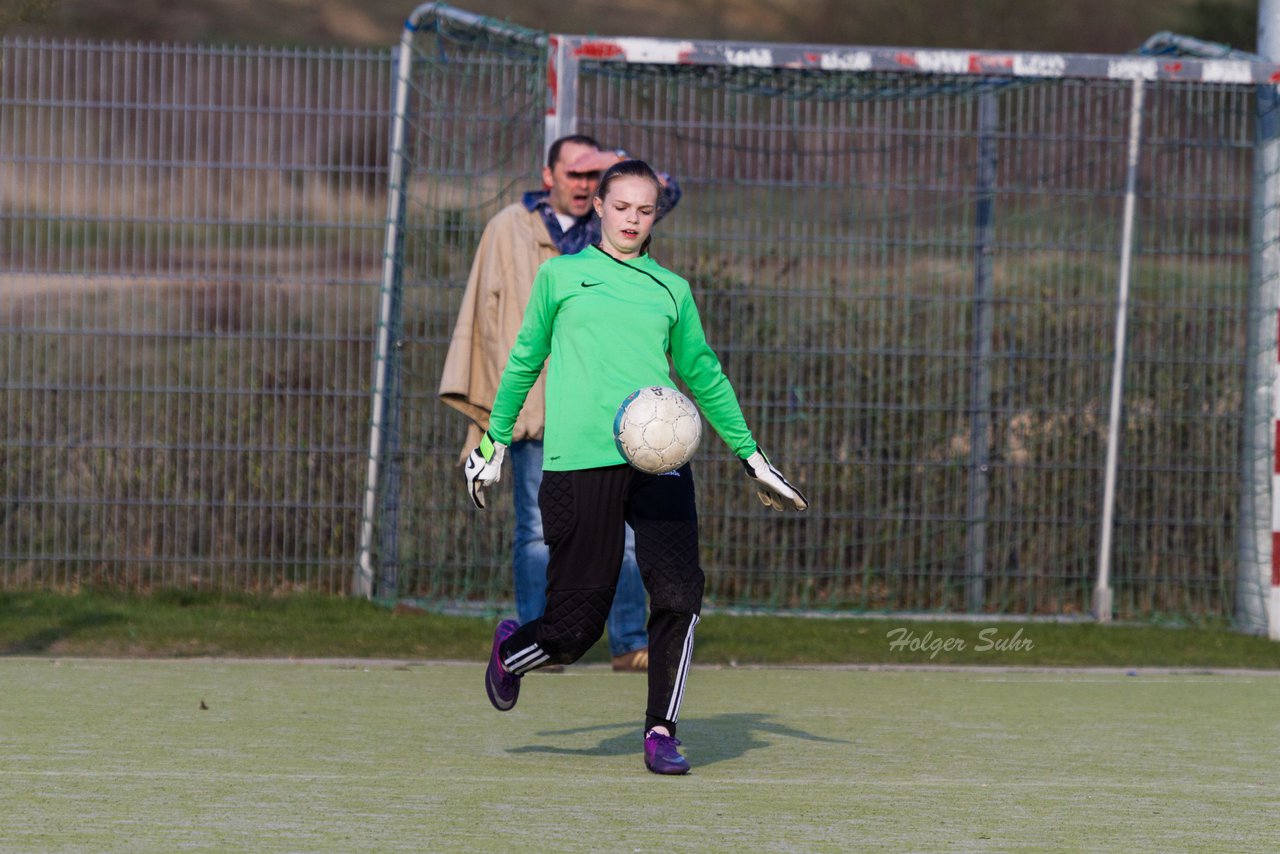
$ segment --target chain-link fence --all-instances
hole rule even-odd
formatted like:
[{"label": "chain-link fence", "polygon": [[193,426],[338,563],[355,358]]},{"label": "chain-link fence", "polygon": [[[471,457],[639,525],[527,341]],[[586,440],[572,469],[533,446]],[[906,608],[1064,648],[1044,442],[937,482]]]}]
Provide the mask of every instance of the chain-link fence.
[{"label": "chain-link fence", "polygon": [[[912,52],[926,61],[886,69],[875,52],[782,46],[767,63],[755,47],[683,42],[681,62],[658,56],[671,42],[576,41],[572,93],[555,73],[555,44],[536,33],[443,23],[421,27],[409,58],[403,256],[389,281],[383,263],[396,53],[6,42],[0,78],[0,320],[5,358],[0,440],[0,585],[347,589],[356,569],[370,452],[371,391],[387,365],[368,556],[388,594],[452,606],[499,607],[510,598],[508,495],[477,520],[454,469],[465,426],[434,394],[471,256],[488,216],[539,183],[549,87],[563,122],[648,159],[680,180],[685,199],[659,227],[655,255],[691,280],[709,333],[759,438],[814,500],[807,516],[779,518],[757,508],[740,469],[713,438],[696,462],[709,604],[721,607],[845,610],[958,610],[1066,614],[1086,611],[1100,557],[1133,80],[972,69],[945,52]],[[1116,614],[1230,616],[1235,596],[1248,309],[1255,93],[1249,81],[1209,82],[1144,73],[1113,529]],[[813,58],[803,69],[777,61],[782,48]]]},{"label": "chain-link fence", "polygon": [[350,52],[7,41],[0,70],[0,350],[4,361],[0,437],[0,586],[79,586],[348,589],[368,443],[369,394],[384,219],[391,67],[387,51]]}]

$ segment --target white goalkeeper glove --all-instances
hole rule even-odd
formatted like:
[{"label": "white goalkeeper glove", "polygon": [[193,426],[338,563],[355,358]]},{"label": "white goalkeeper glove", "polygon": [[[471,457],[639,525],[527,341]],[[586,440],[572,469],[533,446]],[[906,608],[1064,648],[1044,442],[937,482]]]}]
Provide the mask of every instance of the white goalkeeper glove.
[{"label": "white goalkeeper glove", "polygon": [[464,464],[464,470],[471,499],[477,508],[484,509],[485,505],[483,491],[499,481],[506,445],[494,441],[487,431],[482,436],[479,446],[470,453]]},{"label": "white goalkeeper glove", "polygon": [[807,509],[808,501],[769,461],[762,451],[758,450],[749,457],[742,461],[749,475],[755,480],[757,494],[762,503],[777,511],[782,511],[790,507],[798,511]]}]

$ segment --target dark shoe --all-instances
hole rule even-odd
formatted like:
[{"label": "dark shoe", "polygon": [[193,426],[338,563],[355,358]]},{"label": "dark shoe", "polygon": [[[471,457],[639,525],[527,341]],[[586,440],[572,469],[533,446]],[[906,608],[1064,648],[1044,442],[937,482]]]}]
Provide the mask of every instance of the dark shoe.
[{"label": "dark shoe", "polygon": [[515,706],[519,694],[521,677],[506,670],[503,665],[500,653],[500,645],[520,627],[516,620],[502,620],[495,630],[490,662],[486,674],[486,690],[492,704],[498,711],[507,711]]},{"label": "dark shoe", "polygon": [[617,672],[647,672],[649,660],[648,648],[644,647],[612,658],[612,669]]},{"label": "dark shoe", "polygon": [[644,741],[645,763],[648,770],[656,774],[673,775],[687,774],[690,770],[690,765],[677,749],[681,742],[674,737],[660,734],[653,730],[646,733]]}]

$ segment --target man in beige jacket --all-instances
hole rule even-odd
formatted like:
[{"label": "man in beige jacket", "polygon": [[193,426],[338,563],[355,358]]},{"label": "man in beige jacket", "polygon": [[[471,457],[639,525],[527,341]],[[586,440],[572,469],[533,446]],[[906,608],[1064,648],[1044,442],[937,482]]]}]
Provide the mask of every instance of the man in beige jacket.
[{"label": "man in beige jacket", "polygon": [[[470,422],[461,457],[478,445],[481,432],[488,427],[489,416],[501,375],[524,316],[536,271],[544,261],[561,254],[574,254],[599,239],[599,223],[591,204],[602,171],[628,154],[604,150],[590,136],[574,135],[558,139],[549,147],[547,164],[543,169],[544,190],[526,193],[521,201],[503,208],[488,222],[476,252],[443,371],[439,393],[442,400],[467,416]],[[548,558],[537,499],[542,473],[542,440],[544,424],[544,374],[532,389],[519,416],[507,454],[511,461],[516,528],[513,541],[513,570],[517,615],[521,625],[542,615],[545,604],[546,569]],[[615,671],[645,671],[648,663],[645,590],[635,560],[634,539],[629,528],[616,596],[607,623],[609,644]],[[680,188],[666,175],[660,214],[667,212],[679,201]]]}]

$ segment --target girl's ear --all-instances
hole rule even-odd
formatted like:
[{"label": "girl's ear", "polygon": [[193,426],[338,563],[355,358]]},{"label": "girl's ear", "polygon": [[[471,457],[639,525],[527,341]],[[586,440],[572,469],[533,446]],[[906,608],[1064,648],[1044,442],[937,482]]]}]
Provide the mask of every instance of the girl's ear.
[{"label": "girl's ear", "polygon": [[603,211],[603,205],[599,196],[593,196],[592,203],[593,203],[593,207],[597,215],[602,217]]}]

